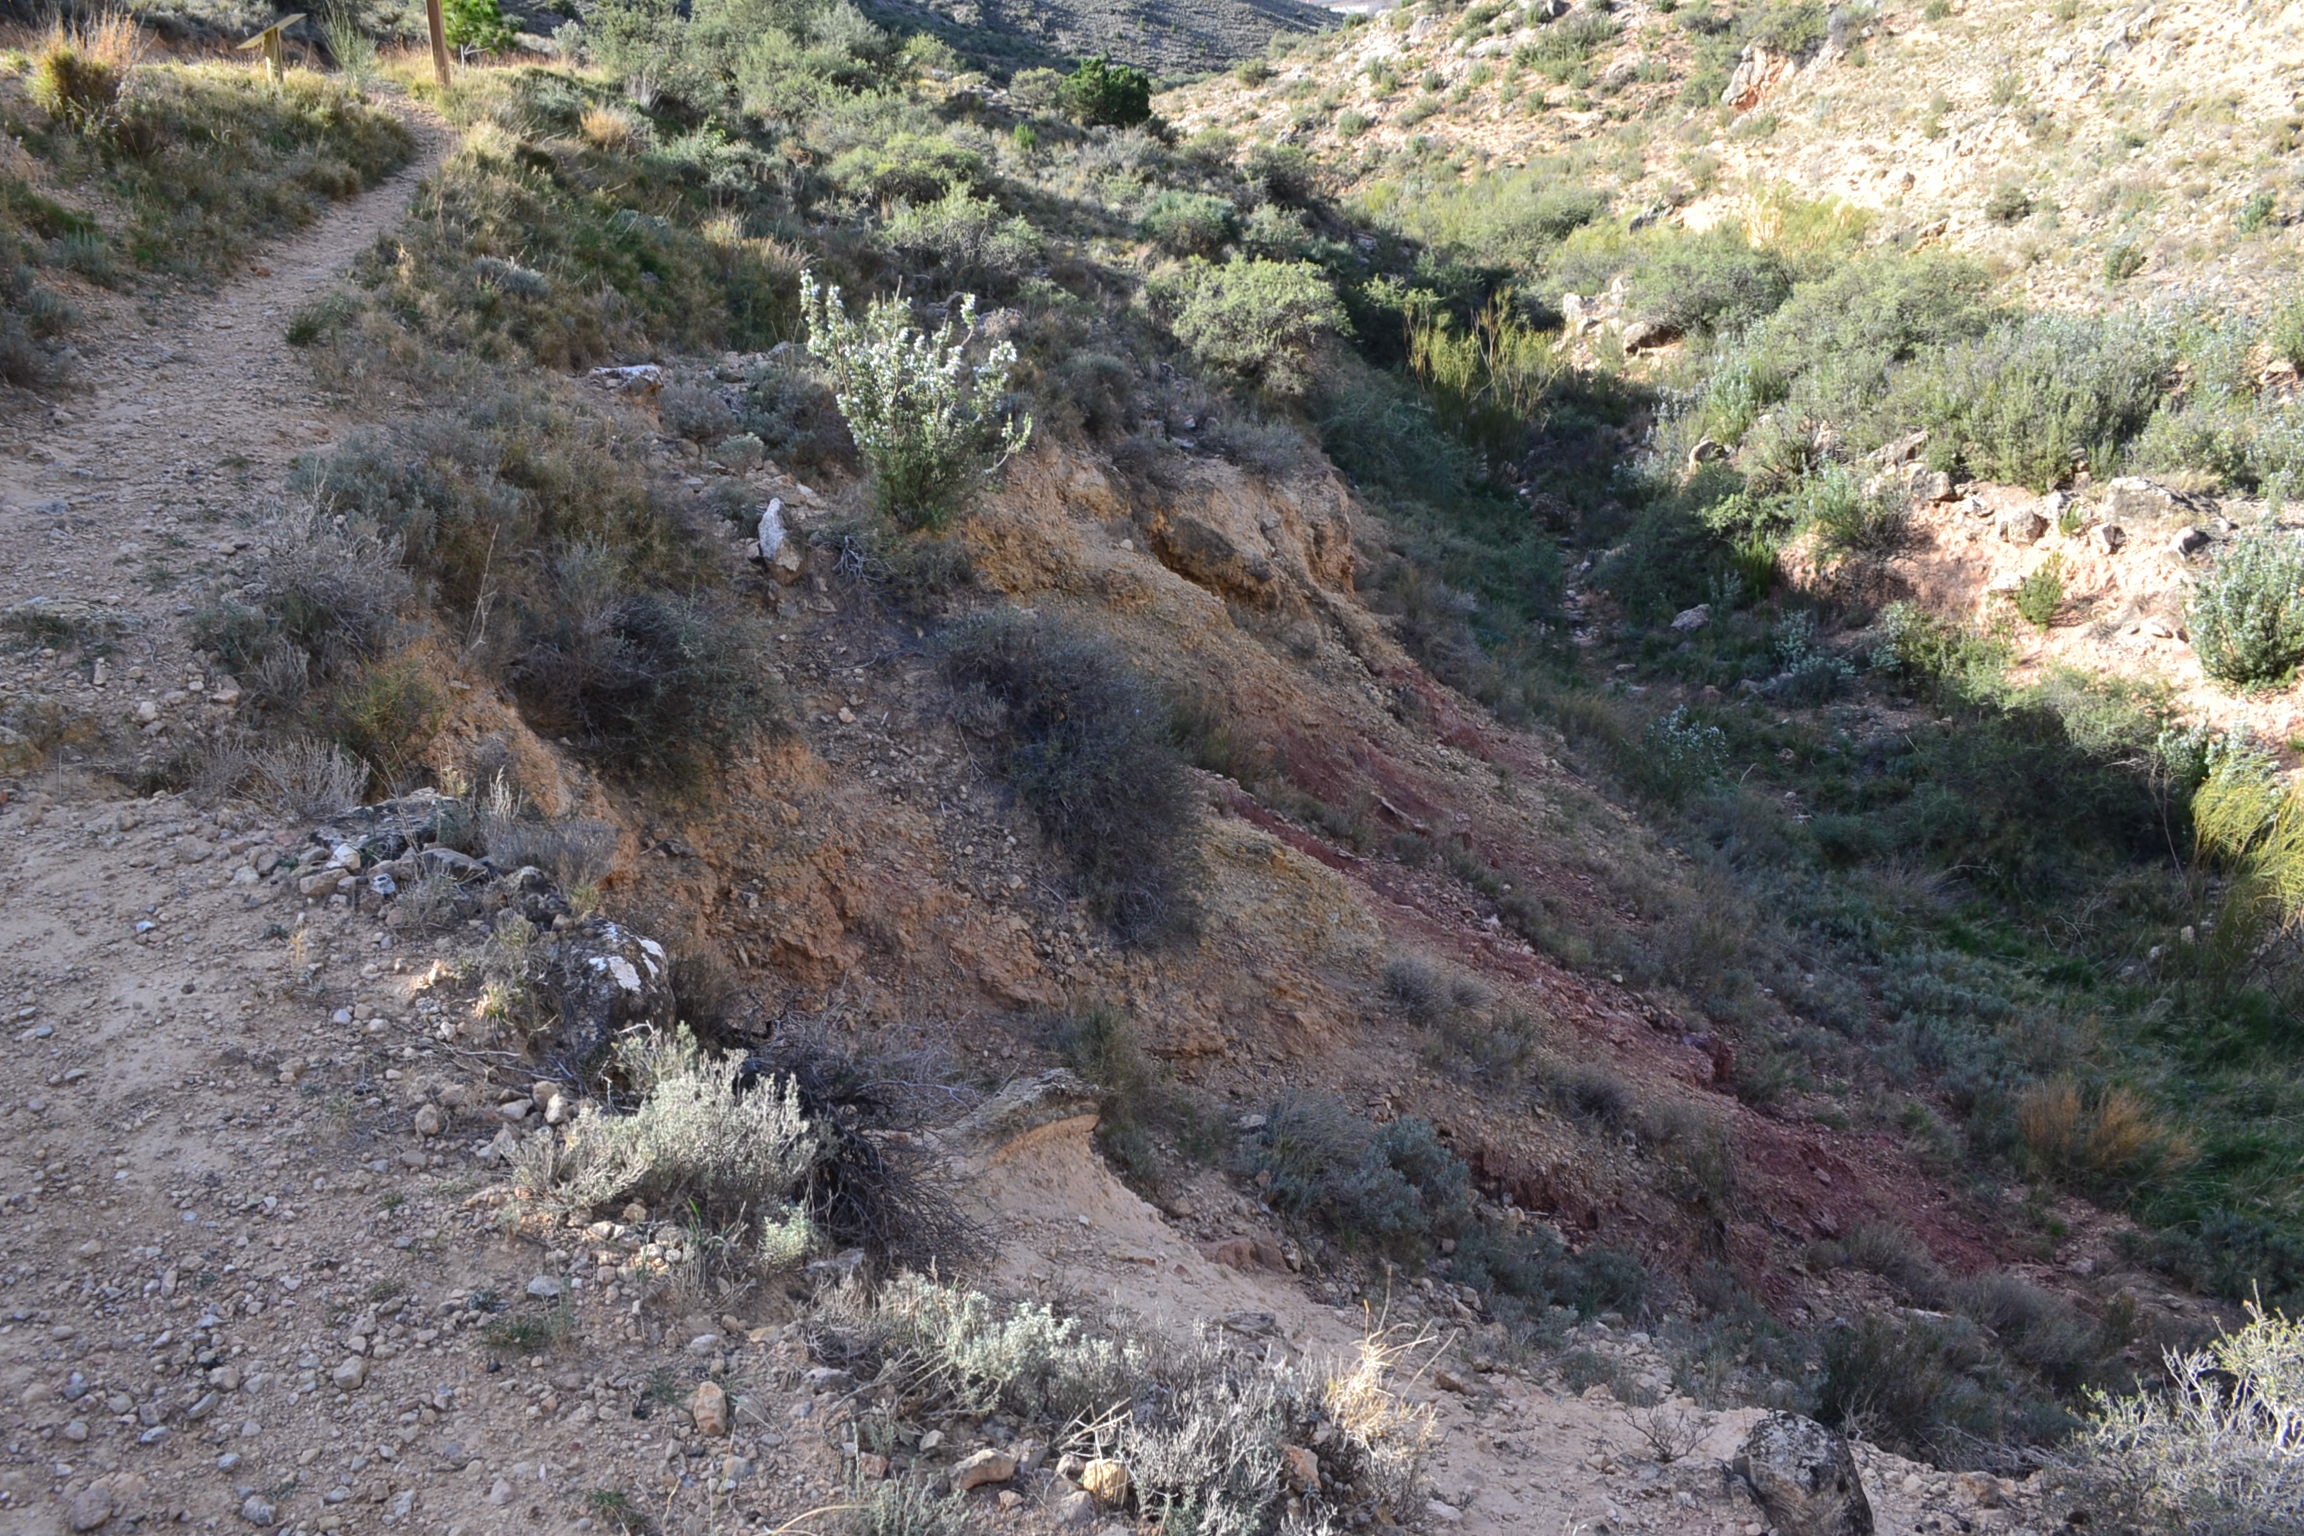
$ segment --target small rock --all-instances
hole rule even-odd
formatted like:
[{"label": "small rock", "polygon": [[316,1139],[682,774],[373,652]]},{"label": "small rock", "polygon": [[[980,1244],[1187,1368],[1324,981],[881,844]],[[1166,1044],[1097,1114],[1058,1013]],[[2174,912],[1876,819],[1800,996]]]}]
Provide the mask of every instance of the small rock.
[{"label": "small rock", "polygon": [[546,1300],[557,1299],[562,1293],[563,1287],[561,1281],[551,1276],[541,1274],[532,1278],[525,1287],[526,1294],[532,1297]]},{"label": "small rock", "polygon": [[890,1471],[890,1463],[886,1456],[868,1452],[860,1452],[856,1459],[856,1471],[860,1479],[870,1481],[886,1480]]},{"label": "small rock", "polygon": [[61,1430],[62,1437],[70,1442],[77,1443],[87,1441],[89,1430],[85,1421],[76,1419],[66,1423]]},{"label": "small rock", "polygon": [[1455,1506],[1439,1499],[1431,1499],[1426,1502],[1426,1512],[1437,1522],[1444,1525],[1460,1523],[1462,1519],[1462,1511]]},{"label": "small rock", "polygon": [[2180,558],[2188,558],[2206,548],[2211,541],[2209,534],[2195,526],[2187,526],[2178,530],[2171,538],[2168,545],[2169,550]]},{"label": "small rock", "polygon": [[690,1414],[699,1433],[714,1438],[725,1436],[729,1431],[728,1399],[724,1390],[715,1382],[705,1381],[697,1387],[690,1404]]},{"label": "small rock", "polygon": [[2145,478],[2125,476],[2115,478],[2109,483],[2101,507],[2107,520],[2134,520],[2168,516],[2174,513],[2180,503],[2173,492]]},{"label": "small rock", "polygon": [[2032,506],[2003,509],[1995,519],[1995,533],[2004,541],[2027,545],[2037,543],[2046,533],[2049,526],[2048,519]]},{"label": "small rock", "polygon": [[500,1477],[495,1479],[486,1497],[486,1502],[493,1506],[500,1507],[511,1504],[516,1496],[512,1485],[507,1479]]},{"label": "small rock", "polygon": [[1314,1492],[1319,1488],[1320,1465],[1317,1455],[1307,1447],[1284,1444],[1281,1448],[1282,1474],[1288,1487],[1297,1493]]},{"label": "small rock", "polygon": [[2118,551],[2127,542],[2127,534],[2123,528],[2115,524],[2102,524],[2091,530],[2088,536],[2089,543],[2100,553],[2109,555]]},{"label": "small rock", "polygon": [[357,1389],[364,1385],[368,1370],[368,1360],[360,1355],[350,1355],[331,1372],[331,1378],[338,1387],[348,1391]]},{"label": "small rock", "polygon": [[1622,345],[1625,352],[1630,353],[1659,348],[1678,339],[1678,331],[1671,326],[1654,321],[1635,321],[1625,326],[1622,333]]},{"label": "small rock", "polygon": [[242,1519],[252,1525],[262,1528],[269,1528],[277,1524],[277,1514],[274,1506],[259,1495],[252,1494],[244,1499],[239,1511]]},{"label": "small rock", "polygon": [[1668,626],[1674,632],[1692,632],[1706,627],[1710,621],[1710,604],[1700,604],[1677,613]]},{"label": "small rock", "polygon": [[1124,1462],[1109,1457],[1088,1461],[1078,1476],[1079,1485],[1102,1505],[1116,1507],[1124,1503],[1129,1494],[1132,1479]]},{"label": "small rock", "polygon": [[445,1119],[439,1108],[428,1103],[419,1107],[414,1117],[414,1130],[420,1137],[428,1139],[438,1137],[445,1130]]},{"label": "small rock", "polygon": [[1055,1501],[1050,1509],[1052,1520],[1060,1528],[1084,1528],[1096,1519],[1098,1511],[1097,1501],[1085,1490],[1075,1489]]},{"label": "small rock", "polygon": [[1962,1495],[1981,1509],[1998,1509],[2006,1503],[2006,1489],[1998,1478],[1988,1473],[1966,1472],[1957,1477],[1957,1485]]},{"label": "small rock", "polygon": [[1017,1469],[1016,1459],[1009,1454],[989,1448],[978,1450],[963,1458],[954,1468],[951,1474],[952,1487],[957,1491],[965,1492],[986,1484],[1008,1482],[1015,1476]]},{"label": "small rock", "polygon": [[111,1518],[114,1511],[114,1496],[109,1486],[98,1481],[83,1489],[70,1500],[67,1513],[69,1527],[76,1532],[91,1531],[103,1525]]},{"label": "small rock", "polygon": [[1463,1379],[1446,1366],[1436,1366],[1433,1372],[1432,1378],[1434,1385],[1443,1390],[1458,1393],[1465,1393],[1468,1389]]}]

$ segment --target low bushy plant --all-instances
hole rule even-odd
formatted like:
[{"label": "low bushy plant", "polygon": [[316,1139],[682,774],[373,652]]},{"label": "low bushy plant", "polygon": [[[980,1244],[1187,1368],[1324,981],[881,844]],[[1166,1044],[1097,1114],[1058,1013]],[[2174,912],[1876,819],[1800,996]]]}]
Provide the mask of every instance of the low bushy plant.
[{"label": "low bushy plant", "polygon": [[1216,264],[1196,258],[1155,281],[1154,294],[1170,310],[1173,334],[1201,364],[1277,396],[1299,396],[1312,385],[1314,359],[1321,344],[1346,332],[1349,323],[1341,304],[1321,269],[1309,263],[1255,259]]},{"label": "low bushy plant", "polygon": [[747,1085],[740,1080],[737,1059],[707,1054],[684,1028],[670,1034],[644,1033],[618,1042],[616,1068],[638,1103],[627,1115],[583,1108],[564,1136],[541,1135],[524,1141],[516,1175],[532,1196],[571,1213],[587,1212],[637,1197],[656,1209],[675,1212],[706,1233],[735,1234],[731,1245],[755,1258],[783,1262],[805,1254],[811,1244],[809,1216],[801,1200],[822,1145],[804,1113],[797,1083]]},{"label": "low bushy plant", "polygon": [[1029,441],[1031,417],[1008,416],[1003,407],[1016,354],[1012,343],[981,341],[973,295],[963,295],[957,314],[938,332],[915,328],[909,304],[893,297],[871,301],[861,320],[849,317],[837,287],[821,286],[811,274],[803,276],[802,289],[811,352],[823,363],[851,434],[872,475],[874,495],[885,510],[916,527],[940,529],[969,504],[988,476]]},{"label": "low bushy plant", "polygon": [[1125,941],[1152,941],[1184,935],[1195,923],[1199,814],[1196,797],[1179,755],[1166,702],[1110,637],[1074,623],[1002,609],[957,629],[947,640],[947,658],[954,673],[988,705],[989,725],[999,741],[1001,770],[1078,872],[1088,897]]},{"label": "low bushy plant", "polygon": [[1229,199],[1209,194],[1172,189],[1157,193],[1146,205],[1139,221],[1144,234],[1170,254],[1182,257],[1211,257],[1217,254],[1235,233],[1236,208]]},{"label": "low bushy plant", "polygon": [[1464,1231],[1472,1214],[1468,1167],[1438,1141],[1432,1125],[1414,1116],[1378,1127],[1333,1099],[1311,1096],[1284,1100],[1272,1107],[1261,1135],[1244,1149],[1248,1164],[1261,1178],[1275,1207],[1334,1234],[1344,1244],[1404,1257],[1424,1252],[1435,1239]]},{"label": "low bushy plant", "polygon": [[2197,1351],[2168,1351],[2164,1387],[2121,1396],[2099,1396],[2063,1464],[2087,1504],[2109,1530],[2190,1532],[2195,1536],[2245,1536],[2304,1527],[2304,1324],[2251,1304],[2245,1325]]},{"label": "low bushy plant", "polygon": [[2304,540],[2272,525],[2246,530],[2228,544],[2196,586],[2188,607],[2187,620],[2192,646],[2208,676],[2236,688],[2264,687],[2285,681],[2304,660]]}]

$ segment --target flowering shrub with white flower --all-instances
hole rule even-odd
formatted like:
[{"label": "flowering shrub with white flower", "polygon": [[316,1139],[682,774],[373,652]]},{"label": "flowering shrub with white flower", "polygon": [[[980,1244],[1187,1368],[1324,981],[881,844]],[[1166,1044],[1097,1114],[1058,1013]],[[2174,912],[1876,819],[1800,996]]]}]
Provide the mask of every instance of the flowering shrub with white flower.
[{"label": "flowering shrub with white flower", "polygon": [[973,361],[968,353],[980,334],[973,295],[964,295],[957,315],[939,331],[922,331],[912,324],[910,306],[900,298],[873,299],[858,319],[846,313],[838,286],[819,285],[813,273],[802,274],[802,300],[810,350],[830,374],[835,397],[872,476],[875,495],[884,510],[912,526],[939,530],[967,505],[991,473],[1028,442],[1032,427],[1030,416],[1006,417],[1000,409],[1017,353],[1006,341],[991,343]]}]

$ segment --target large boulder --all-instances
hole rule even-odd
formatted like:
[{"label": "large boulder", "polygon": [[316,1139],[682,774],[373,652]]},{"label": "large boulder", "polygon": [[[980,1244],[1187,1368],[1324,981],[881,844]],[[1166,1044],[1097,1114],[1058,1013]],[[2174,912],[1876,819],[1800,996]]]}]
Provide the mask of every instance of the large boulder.
[{"label": "large boulder", "polygon": [[552,934],[542,970],[542,988],[558,1016],[545,1052],[548,1062],[569,1081],[580,1081],[618,1035],[642,1025],[670,1029],[677,1019],[666,951],[657,943],[605,918],[592,917]]},{"label": "large boulder", "polygon": [[1779,1536],[1874,1536],[1874,1519],[1846,1439],[1813,1420],[1782,1412],[1770,1414],[1755,1427],[1731,1465],[1733,1472],[1744,1480]]}]

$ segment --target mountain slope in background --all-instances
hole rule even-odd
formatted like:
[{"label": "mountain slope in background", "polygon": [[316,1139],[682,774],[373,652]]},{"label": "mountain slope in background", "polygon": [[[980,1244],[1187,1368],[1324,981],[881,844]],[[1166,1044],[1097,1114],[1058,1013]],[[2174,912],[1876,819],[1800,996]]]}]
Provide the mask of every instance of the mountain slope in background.
[{"label": "mountain slope in background", "polygon": [[1362,186],[1530,164],[1614,193],[1623,211],[1653,210],[1693,227],[1770,220],[1783,193],[1837,200],[1908,243],[1940,240],[1983,256],[2036,303],[2084,304],[2116,287],[2127,302],[2194,296],[2251,306],[2295,280],[2304,189],[2297,101],[2304,95],[2304,19],[2295,7],[2031,5],[2018,0],[1967,0],[1959,5],[1889,5],[1872,14],[1787,3],[1726,13],[1713,6],[1470,6],[1452,17],[1403,10],[1302,46],[1258,86],[1206,81],[1163,106],[1182,125],[1298,141]]},{"label": "mountain slope in background", "polygon": [[970,61],[998,72],[1030,67],[1067,67],[1087,55],[1102,54],[1174,80],[1221,69],[1239,60],[1263,53],[1276,35],[1307,34],[1332,24],[1328,10],[1296,0],[1023,0],[886,0],[866,8],[885,25],[936,35]]}]

